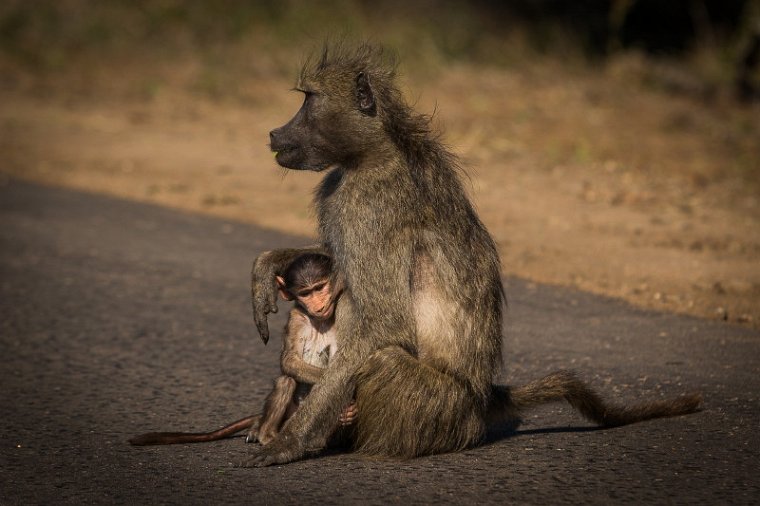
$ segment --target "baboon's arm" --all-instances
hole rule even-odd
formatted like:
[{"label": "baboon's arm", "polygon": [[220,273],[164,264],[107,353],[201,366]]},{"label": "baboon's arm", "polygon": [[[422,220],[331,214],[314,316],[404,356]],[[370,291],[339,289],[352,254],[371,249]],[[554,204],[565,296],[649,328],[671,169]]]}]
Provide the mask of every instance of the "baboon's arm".
[{"label": "baboon's arm", "polygon": [[269,339],[269,332],[267,320],[267,314],[277,312],[277,286],[275,276],[279,274],[298,256],[305,253],[325,253],[320,245],[315,245],[303,248],[292,248],[267,251],[261,254],[254,260],[251,275],[251,296],[254,322],[265,345]]},{"label": "baboon's arm", "polygon": [[324,369],[312,365],[304,361],[299,355],[294,353],[283,358],[281,368],[283,373],[293,378],[300,383],[316,384],[321,379],[324,372]]},{"label": "baboon's arm", "polygon": [[303,400],[298,409],[283,429],[270,444],[252,449],[252,455],[239,463],[244,467],[260,467],[291,462],[303,458],[310,452],[322,449],[326,444],[328,436],[335,427],[335,422],[339,417],[343,407],[350,404],[354,386],[349,372],[356,370],[358,363],[350,364],[340,361],[342,355],[338,352],[334,363],[330,364],[320,382],[316,384],[307,397]]},{"label": "baboon's arm", "polygon": [[281,369],[284,374],[293,378],[300,383],[316,384],[321,378],[325,369],[307,363],[303,358],[303,342],[298,338],[304,327],[310,325],[308,318],[304,313],[297,308],[291,309],[291,311],[283,341],[283,349],[281,359]]}]

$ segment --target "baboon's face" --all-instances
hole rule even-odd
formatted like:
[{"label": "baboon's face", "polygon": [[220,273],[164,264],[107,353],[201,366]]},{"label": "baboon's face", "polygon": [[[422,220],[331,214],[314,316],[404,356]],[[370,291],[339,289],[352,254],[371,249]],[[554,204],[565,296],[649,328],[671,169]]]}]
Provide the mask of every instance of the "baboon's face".
[{"label": "baboon's face", "polygon": [[335,300],[332,296],[332,289],[329,280],[321,280],[321,281],[301,289],[295,292],[295,296],[301,306],[314,318],[318,320],[327,320],[333,316],[335,305]]},{"label": "baboon's face", "polygon": [[336,298],[333,293],[331,282],[327,277],[312,281],[302,286],[288,287],[283,277],[277,276],[276,278],[279,288],[280,296],[287,301],[291,301],[296,300],[301,307],[313,318],[322,321],[327,320],[332,317],[335,309]]},{"label": "baboon's face", "polygon": [[287,124],[270,132],[270,147],[276,154],[276,162],[287,169],[321,171],[334,166],[350,166],[356,164],[367,149],[369,139],[376,135],[378,123],[374,96],[368,80],[364,73],[352,74],[326,71],[324,74],[301,80],[296,89],[305,95],[304,101],[298,112]]}]

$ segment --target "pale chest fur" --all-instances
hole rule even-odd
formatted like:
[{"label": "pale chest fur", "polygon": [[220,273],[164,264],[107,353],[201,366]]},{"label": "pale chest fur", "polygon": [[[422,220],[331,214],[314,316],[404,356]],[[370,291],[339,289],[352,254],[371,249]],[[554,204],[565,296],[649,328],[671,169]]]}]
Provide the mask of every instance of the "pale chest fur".
[{"label": "pale chest fur", "polygon": [[327,367],[330,359],[334,355],[337,350],[337,343],[335,327],[333,324],[314,324],[310,319],[307,323],[302,325],[298,334],[299,347],[301,348],[303,360],[311,365],[322,368]]}]

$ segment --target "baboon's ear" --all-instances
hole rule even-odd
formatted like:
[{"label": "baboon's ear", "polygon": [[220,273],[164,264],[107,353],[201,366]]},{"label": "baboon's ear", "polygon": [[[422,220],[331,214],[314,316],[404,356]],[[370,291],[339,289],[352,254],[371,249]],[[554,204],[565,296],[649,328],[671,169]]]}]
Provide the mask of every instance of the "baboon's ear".
[{"label": "baboon's ear", "polygon": [[286,301],[290,301],[294,300],[293,295],[288,291],[285,280],[280,276],[276,276],[276,280],[281,298]]},{"label": "baboon's ear", "polygon": [[369,81],[368,77],[364,72],[360,72],[356,78],[356,94],[359,110],[363,113],[374,117],[376,113],[376,106],[373,93]]}]

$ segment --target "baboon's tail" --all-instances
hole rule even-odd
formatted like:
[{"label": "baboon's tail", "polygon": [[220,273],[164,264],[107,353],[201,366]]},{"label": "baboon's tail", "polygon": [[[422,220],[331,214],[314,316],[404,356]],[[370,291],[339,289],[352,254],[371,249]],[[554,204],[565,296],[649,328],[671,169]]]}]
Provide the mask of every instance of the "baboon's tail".
[{"label": "baboon's tail", "polygon": [[191,443],[213,441],[225,438],[243,430],[247,429],[260,422],[261,415],[254,415],[238,420],[215,431],[203,433],[173,432],[155,432],[138,435],[128,440],[130,444],[139,446],[150,445],[161,445]]},{"label": "baboon's tail", "polygon": [[512,387],[498,385],[494,387],[492,395],[492,406],[504,414],[515,416],[529,408],[551,402],[565,400],[587,419],[604,427],[615,427],[655,418],[682,415],[698,411],[702,402],[702,397],[698,394],[688,394],[672,399],[651,401],[629,406],[623,406],[607,403],[594,391],[571,371],[561,370],[522,386]]}]

